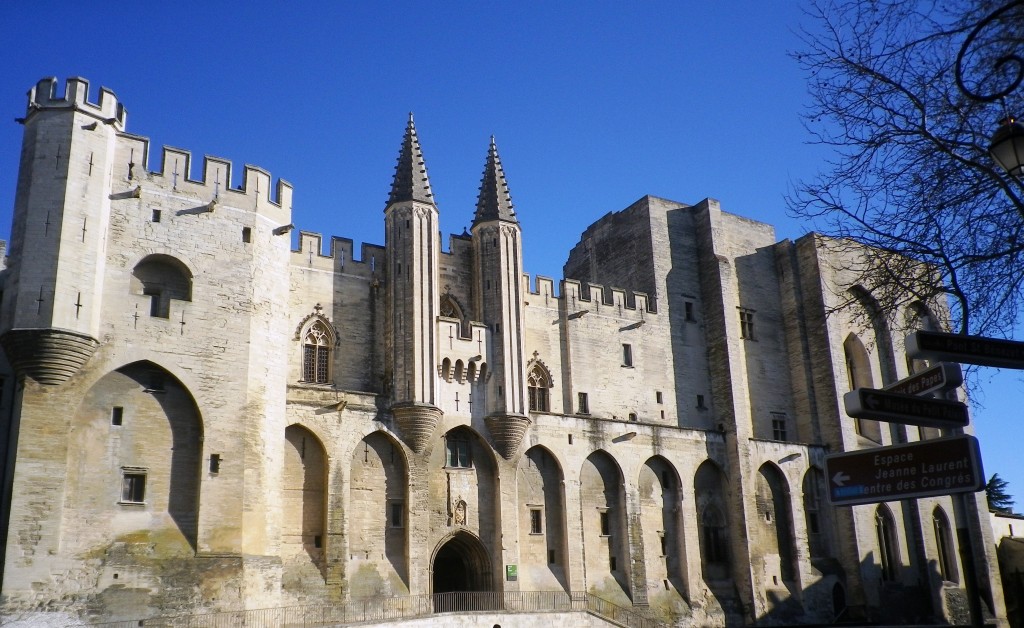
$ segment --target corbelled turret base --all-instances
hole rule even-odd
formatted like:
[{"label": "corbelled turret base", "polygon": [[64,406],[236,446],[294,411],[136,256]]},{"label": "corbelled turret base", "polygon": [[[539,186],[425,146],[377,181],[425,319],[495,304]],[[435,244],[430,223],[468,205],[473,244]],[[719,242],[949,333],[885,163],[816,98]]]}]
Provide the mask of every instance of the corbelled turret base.
[{"label": "corbelled turret base", "polygon": [[34,329],[13,329],[0,336],[0,344],[15,371],[25,375],[44,385],[58,385],[65,382],[78,372],[88,361],[99,345],[98,341],[90,336],[72,331],[50,328],[38,328]]},{"label": "corbelled turret base", "polygon": [[423,453],[443,413],[441,409],[431,404],[421,403],[400,403],[392,406],[391,411],[406,443],[418,454]]},{"label": "corbelled turret base", "polygon": [[511,414],[495,414],[485,417],[485,422],[499,452],[507,460],[511,460],[518,451],[523,439],[526,430],[531,424],[531,420],[523,415]]}]

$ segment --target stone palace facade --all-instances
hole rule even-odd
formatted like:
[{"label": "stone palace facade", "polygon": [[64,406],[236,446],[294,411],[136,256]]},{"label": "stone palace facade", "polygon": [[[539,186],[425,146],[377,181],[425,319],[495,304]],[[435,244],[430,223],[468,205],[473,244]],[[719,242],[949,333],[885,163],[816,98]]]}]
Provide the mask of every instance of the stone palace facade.
[{"label": "stone palace facade", "polygon": [[[12,228],[0,303],[0,339],[5,357],[0,402],[1,612],[12,618],[42,612],[106,620],[460,591],[582,591],[685,625],[832,621],[835,617],[962,622],[966,606],[954,511],[949,497],[832,509],[825,498],[824,454],[933,437],[929,430],[847,418],[840,397],[852,386],[882,386],[911,372],[897,328],[930,325],[935,304],[881,313],[839,257],[851,255],[816,234],[778,243],[771,226],[724,212],[711,198],[692,205],[647,196],[589,226],[568,256],[562,281],[523,274],[522,232],[494,141],[488,149],[471,232],[442,239],[423,154],[410,116],[384,215],[384,247],[292,231],[291,186],[250,165],[237,177],[228,161],[165,148],[155,171],[148,139],[127,132],[125,108],[107,88],[91,100],[87,81],[73,77],[64,86],[45,78],[29,92]],[[1005,617],[983,497],[968,516],[984,593],[994,616]]]}]

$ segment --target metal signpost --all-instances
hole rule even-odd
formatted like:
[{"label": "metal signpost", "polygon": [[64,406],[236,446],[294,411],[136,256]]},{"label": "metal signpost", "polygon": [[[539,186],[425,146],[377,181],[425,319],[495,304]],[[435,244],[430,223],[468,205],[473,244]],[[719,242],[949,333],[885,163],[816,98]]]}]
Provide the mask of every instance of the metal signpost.
[{"label": "metal signpost", "polygon": [[[959,436],[825,456],[830,504],[845,506],[950,494],[955,496],[953,501],[957,523],[957,536],[973,626],[981,626],[982,622],[972,544],[967,523],[971,493],[982,490],[986,484],[977,439],[962,432]],[[945,362],[887,386],[884,390],[858,389],[843,396],[847,412],[850,417],[933,427],[960,429],[969,424],[967,407],[959,402],[920,396],[957,387],[963,383],[959,363],[1024,370],[1024,342],[921,330],[908,334],[905,344],[906,353],[910,358]]]},{"label": "metal signpost", "polygon": [[828,498],[832,505],[845,506],[977,491],[984,487],[985,481],[977,439],[969,434],[946,438],[831,455],[825,458],[825,473],[828,480]]},{"label": "metal signpost", "polygon": [[969,422],[969,414],[966,405],[960,402],[941,399],[933,399],[867,388],[859,388],[844,395],[844,402],[847,414],[853,418],[868,419],[929,427],[948,428],[967,426]]},{"label": "metal signpost", "polygon": [[882,389],[889,392],[911,395],[922,395],[930,393],[959,387],[963,382],[962,370],[958,363],[944,362],[886,386]]},{"label": "metal signpost", "polygon": [[1024,342],[930,331],[917,331],[908,335],[906,341],[906,352],[909,357],[936,360],[942,360],[986,366],[1016,369],[1024,369]]}]

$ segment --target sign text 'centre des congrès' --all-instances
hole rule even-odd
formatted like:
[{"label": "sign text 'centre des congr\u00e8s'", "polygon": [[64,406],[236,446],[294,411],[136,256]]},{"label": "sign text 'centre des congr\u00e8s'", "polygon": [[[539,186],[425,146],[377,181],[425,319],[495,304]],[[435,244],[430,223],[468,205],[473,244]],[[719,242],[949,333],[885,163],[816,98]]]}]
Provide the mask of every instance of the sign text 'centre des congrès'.
[{"label": "sign text 'centre des congr\u00e8s'", "polygon": [[825,457],[825,471],[829,501],[834,505],[854,505],[978,491],[984,487],[985,483],[977,439],[969,434],[939,439],[830,455]]}]

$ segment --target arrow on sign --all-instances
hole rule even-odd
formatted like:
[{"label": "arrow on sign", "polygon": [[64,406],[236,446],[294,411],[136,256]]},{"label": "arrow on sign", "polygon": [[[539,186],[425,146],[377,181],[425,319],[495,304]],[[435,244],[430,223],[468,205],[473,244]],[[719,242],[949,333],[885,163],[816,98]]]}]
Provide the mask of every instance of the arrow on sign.
[{"label": "arrow on sign", "polygon": [[832,480],[836,485],[841,487],[845,485],[845,482],[851,479],[850,476],[841,471],[839,471],[833,476]]},{"label": "arrow on sign", "polygon": [[854,418],[867,419],[938,428],[965,427],[969,422],[969,415],[965,404],[955,401],[925,398],[867,388],[859,388],[844,395],[844,403],[847,414]]}]

